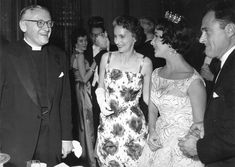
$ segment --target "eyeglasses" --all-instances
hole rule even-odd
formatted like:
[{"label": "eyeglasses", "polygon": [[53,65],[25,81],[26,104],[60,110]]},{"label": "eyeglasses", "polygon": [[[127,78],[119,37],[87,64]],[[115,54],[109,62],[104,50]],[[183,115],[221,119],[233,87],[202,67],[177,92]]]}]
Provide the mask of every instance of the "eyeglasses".
[{"label": "eyeglasses", "polygon": [[97,38],[99,36],[103,37],[107,37],[107,34],[103,32],[96,34],[92,33],[92,37],[95,38]]},{"label": "eyeglasses", "polygon": [[25,21],[36,22],[38,27],[38,28],[42,28],[45,24],[45,22],[48,28],[52,28],[54,24],[54,21],[48,20],[50,21],[36,20],[22,20]]}]

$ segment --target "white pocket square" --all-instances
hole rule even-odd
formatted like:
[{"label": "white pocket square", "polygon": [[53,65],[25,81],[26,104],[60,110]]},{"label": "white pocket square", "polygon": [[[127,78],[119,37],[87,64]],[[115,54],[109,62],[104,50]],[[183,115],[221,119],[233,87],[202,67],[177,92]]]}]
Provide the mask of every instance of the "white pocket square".
[{"label": "white pocket square", "polygon": [[53,167],[70,167],[64,163],[61,163],[55,166]]},{"label": "white pocket square", "polygon": [[215,98],[219,97],[217,93],[216,95],[216,92],[213,92],[213,98]]},{"label": "white pocket square", "polygon": [[82,154],[82,148],[80,144],[81,143],[75,140],[72,141],[72,142],[74,149],[72,150],[77,158],[79,158]]},{"label": "white pocket square", "polygon": [[65,73],[61,72],[58,78],[60,78],[64,76],[64,74]]}]

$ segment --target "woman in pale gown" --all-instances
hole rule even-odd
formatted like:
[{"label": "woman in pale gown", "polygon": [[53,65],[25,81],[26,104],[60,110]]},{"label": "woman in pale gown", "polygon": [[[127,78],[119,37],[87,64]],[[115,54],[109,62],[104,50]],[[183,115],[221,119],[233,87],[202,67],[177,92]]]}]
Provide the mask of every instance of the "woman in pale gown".
[{"label": "woman in pale gown", "polygon": [[199,161],[197,157],[190,157],[182,153],[178,145],[179,140],[184,139],[184,137],[189,135],[200,138],[198,133],[190,134],[189,132],[190,126],[194,123],[203,121],[206,102],[206,94],[203,80],[196,70],[189,65],[183,58],[193,41],[193,34],[191,29],[187,26],[185,18],[169,13],[165,17],[159,20],[155,30],[155,36],[151,43],[155,50],[155,57],[160,57],[166,59],[166,66],[155,69],[152,74],[150,99],[149,106],[149,133],[148,140],[140,160],[140,167],[203,167],[204,165]]},{"label": "woman in pale gown", "polygon": [[79,124],[78,127],[78,132],[79,140],[83,149],[83,151],[82,158],[86,158],[88,160],[89,166],[94,167],[96,166],[96,162],[94,156],[94,147],[95,143],[94,132],[93,118],[91,90],[91,85],[90,81],[89,81],[95,71],[96,65],[95,60],[90,66],[89,64],[85,57],[85,52],[87,48],[87,37],[86,33],[84,29],[78,29],[76,33],[72,34],[76,37],[75,49],[73,54],[71,57],[71,63],[73,70],[76,86],[75,84],[76,89],[76,93],[78,109],[78,118],[77,123]]}]

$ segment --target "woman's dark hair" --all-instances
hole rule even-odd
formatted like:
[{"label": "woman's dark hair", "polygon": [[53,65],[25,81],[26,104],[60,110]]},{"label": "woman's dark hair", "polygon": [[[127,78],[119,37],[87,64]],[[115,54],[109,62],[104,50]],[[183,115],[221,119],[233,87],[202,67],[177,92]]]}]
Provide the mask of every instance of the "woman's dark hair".
[{"label": "woman's dark hair", "polygon": [[79,37],[83,37],[87,36],[87,33],[85,29],[83,28],[79,28],[75,30],[72,34],[72,44],[78,43],[77,42],[77,38]]},{"label": "woman's dark hair", "polygon": [[180,22],[176,23],[169,19],[164,17],[164,18],[159,19],[157,22],[156,29],[159,30],[163,31],[162,37],[161,37],[164,44],[168,44],[180,54],[184,56],[189,50],[191,47],[193,43],[196,40],[195,35],[193,31],[189,26],[185,18],[181,16]]},{"label": "woman's dark hair", "polygon": [[115,18],[113,22],[113,26],[115,27],[116,26],[121,26],[131,32],[134,37],[136,40],[135,45],[138,45],[141,41],[144,35],[144,33],[143,28],[142,28],[138,19],[134,17],[130,16],[119,16]]}]

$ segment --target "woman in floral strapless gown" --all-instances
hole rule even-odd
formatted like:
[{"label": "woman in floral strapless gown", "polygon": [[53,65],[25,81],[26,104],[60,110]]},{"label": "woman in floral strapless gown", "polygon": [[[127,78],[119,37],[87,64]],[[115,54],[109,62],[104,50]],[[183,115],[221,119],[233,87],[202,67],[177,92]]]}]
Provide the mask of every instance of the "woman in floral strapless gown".
[{"label": "woman in floral strapless gown", "polygon": [[189,133],[191,125],[194,123],[203,121],[206,102],[206,95],[203,78],[185,61],[183,57],[186,53],[187,49],[192,42],[193,37],[192,32],[186,23],[186,20],[181,16],[171,14],[173,13],[168,13],[165,18],[160,19],[155,30],[155,36],[151,43],[155,50],[155,57],[163,57],[166,61],[166,65],[163,67],[155,69],[152,75],[151,84],[151,89],[149,105],[149,132],[148,141],[143,151],[140,161],[139,167],[202,167],[204,166],[197,157],[190,157],[182,152],[178,145],[179,141],[189,137],[194,139],[195,141],[199,139],[200,135],[199,131]]},{"label": "woman in floral strapless gown", "polygon": [[147,128],[144,115],[143,114],[139,107],[139,99],[143,91],[143,97],[145,102],[148,103],[149,91],[149,86],[152,69],[152,64],[149,58],[144,58],[144,56],[134,51],[133,47],[138,38],[137,38],[141,29],[137,19],[132,17],[121,16],[114,20],[114,26],[115,42],[118,48],[118,52],[107,53],[102,58],[100,66],[100,75],[99,86],[96,91],[97,99],[101,110],[100,119],[101,117],[100,125],[98,129],[98,136],[96,150],[99,163],[101,167],[136,167],[138,160],[141,155],[147,136]]}]

